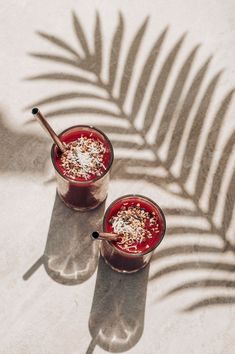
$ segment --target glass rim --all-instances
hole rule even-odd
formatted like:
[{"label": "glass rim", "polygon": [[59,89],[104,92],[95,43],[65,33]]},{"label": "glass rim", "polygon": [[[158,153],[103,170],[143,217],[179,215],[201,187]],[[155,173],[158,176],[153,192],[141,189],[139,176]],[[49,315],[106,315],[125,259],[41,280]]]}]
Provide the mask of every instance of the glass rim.
[{"label": "glass rim", "polygon": [[93,126],[89,125],[74,125],[62,131],[58,136],[60,137],[66,132],[75,128],[88,128],[93,130],[99,133],[104,137],[108,144],[110,148],[111,154],[110,153],[111,156],[109,164],[104,172],[99,176],[91,180],[85,181],[78,181],[68,177],[63,174],[57,167],[54,160],[54,151],[56,144],[54,143],[51,148],[51,158],[54,169],[59,173],[61,177],[67,181],[71,182],[75,184],[79,184],[84,185],[91,184],[103,178],[110,170],[112,166],[114,158],[114,152],[112,144],[110,140],[104,132],[97,128]]},{"label": "glass rim", "polygon": [[127,199],[131,197],[136,197],[141,198],[146,201],[152,204],[158,211],[161,216],[163,221],[164,229],[163,231],[160,239],[153,248],[144,252],[138,253],[130,253],[123,251],[118,248],[114,246],[113,241],[104,241],[106,242],[119,253],[123,255],[133,257],[135,258],[143,256],[149,253],[154,251],[159,245],[163,239],[166,231],[166,219],[164,214],[163,211],[160,206],[151,199],[142,195],[138,194],[128,194],[120,197],[114,200],[109,206],[106,210],[103,219],[103,229],[104,233],[106,230],[105,226],[106,220],[108,213],[113,206],[119,201],[122,199]]}]

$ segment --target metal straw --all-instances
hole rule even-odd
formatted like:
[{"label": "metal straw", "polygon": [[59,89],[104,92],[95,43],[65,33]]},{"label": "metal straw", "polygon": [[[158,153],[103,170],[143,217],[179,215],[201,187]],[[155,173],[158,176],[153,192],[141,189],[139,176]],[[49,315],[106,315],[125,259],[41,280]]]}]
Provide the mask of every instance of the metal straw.
[{"label": "metal straw", "polygon": [[63,143],[57,135],[49,124],[44,116],[40,111],[38,108],[33,108],[32,111],[32,113],[36,118],[41,125],[51,137],[62,153],[66,151],[66,148]]},{"label": "metal straw", "polygon": [[91,235],[94,240],[102,240],[111,241],[115,241],[117,240],[119,236],[118,235],[113,233],[109,233],[94,231]]}]

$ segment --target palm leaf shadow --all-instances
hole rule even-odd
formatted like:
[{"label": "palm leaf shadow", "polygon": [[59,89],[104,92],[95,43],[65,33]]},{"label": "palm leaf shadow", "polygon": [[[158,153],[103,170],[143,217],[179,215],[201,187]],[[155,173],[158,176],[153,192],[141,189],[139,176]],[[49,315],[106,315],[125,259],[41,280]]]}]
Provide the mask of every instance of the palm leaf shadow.
[{"label": "palm leaf shadow", "polygon": [[178,41],[172,49],[168,55],[160,71],[159,75],[156,80],[147,108],[144,121],[144,125],[143,130],[145,134],[148,132],[152,125],[154,119],[158,111],[158,108],[165,88],[175,61],[181,47],[183,43],[185,35],[183,35]]},{"label": "palm leaf shadow", "polygon": [[196,55],[199,47],[199,45],[197,45],[192,51],[186,59],[181,68],[178,75],[168,101],[166,105],[165,110],[160,121],[159,127],[156,138],[156,139],[158,147],[159,149],[164,140],[164,138],[171,122],[171,117],[173,117],[175,110],[176,105],[175,103],[179,101],[189,73]]},{"label": "palm leaf shadow", "polygon": [[119,22],[113,37],[111,48],[109,64],[109,71],[108,88],[112,95],[112,92],[115,81],[116,75],[117,72],[120,53],[122,40],[123,36],[124,25],[123,18],[122,14],[119,14]]},{"label": "palm leaf shadow", "polygon": [[[228,165],[235,145],[235,131],[228,137],[223,148],[218,150],[223,125],[233,97],[234,89],[227,93],[220,104],[215,115],[211,117],[210,109],[214,102],[215,93],[219,83],[221,70],[208,80],[208,70],[212,57],[210,57],[194,72],[194,76],[189,80],[194,64],[195,58],[198,54],[199,44],[192,48],[181,63],[161,115],[159,108],[165,96],[165,89],[171,79],[171,74],[177,66],[185,40],[185,34],[178,39],[164,58],[162,47],[166,40],[166,35],[169,29],[164,29],[153,45],[146,57],[135,87],[130,84],[136,75],[136,64],[147,27],[148,17],[134,35],[127,51],[121,73],[117,75],[120,65],[120,60],[125,33],[125,22],[121,12],[112,38],[107,69],[103,64],[103,56],[104,46],[99,15],[97,13],[94,34],[93,53],[90,49],[90,45],[79,19],[73,13],[73,24],[76,37],[80,48],[79,52],[73,48],[63,40],[49,34],[39,32],[40,37],[50,42],[55,47],[59,48],[67,54],[33,53],[34,58],[57,63],[74,69],[74,73],[46,73],[31,77],[30,80],[51,80],[74,82],[78,84],[77,91],[58,93],[53,96],[40,99],[36,104],[48,106],[52,103],[66,103],[76,99],[76,105],[46,112],[48,117],[84,113],[97,115],[97,123],[99,127],[99,115],[106,116],[108,120],[107,125],[100,126],[107,133],[114,133],[112,140],[114,147],[121,147],[131,153],[127,159],[117,157],[114,165],[113,178],[128,180],[142,179],[166,191],[172,196],[191,203],[192,207],[188,209],[180,205],[176,208],[167,208],[166,215],[170,217],[179,217],[182,223],[176,225],[169,220],[167,236],[172,245],[157,252],[154,259],[174,257],[179,255],[186,256],[196,253],[204,259],[199,262],[190,261],[164,266],[152,275],[152,280],[164,277],[173,272],[183,273],[185,267],[191,271],[216,269],[225,273],[223,281],[206,281],[200,279],[182,284],[173,289],[169,290],[168,294],[175,294],[186,289],[199,287],[203,289],[216,284],[225,291],[228,281],[225,275],[234,269],[235,263],[221,262],[220,257],[235,251],[235,247],[227,235],[232,219],[235,200],[234,182],[235,176],[231,168],[227,186],[223,186]],[[199,300],[186,309],[190,311],[212,304],[230,303],[234,302],[234,298],[225,295],[217,298]],[[85,98],[94,102],[98,100],[105,108],[82,107],[79,103]],[[214,220],[221,197],[225,199],[220,226]],[[148,150],[153,157],[151,161],[135,157],[135,151]],[[204,235],[200,245],[195,241],[183,243],[186,235]],[[190,218],[199,219],[207,223],[207,228],[190,224]],[[201,208],[200,200],[208,189],[207,201],[207,208]],[[141,110],[144,112],[144,124],[140,129],[137,123],[138,117]],[[129,123],[124,127],[114,124],[115,117]],[[164,177],[158,175],[154,168],[159,166],[166,172]],[[131,96],[130,113],[125,110],[127,96]],[[175,161],[180,161],[179,174],[174,173],[173,168]],[[191,190],[187,185],[193,174],[195,182]],[[193,170],[199,150],[200,152],[198,168]],[[173,184],[178,185],[178,193],[170,191]],[[213,241],[216,237],[223,245],[218,248]],[[207,258],[208,254],[213,255],[217,260],[209,262]],[[175,237],[180,237],[180,245],[173,244]],[[150,142],[148,135],[151,130],[155,139]],[[114,96],[113,92],[115,86],[119,87],[118,95]],[[164,145],[167,152],[163,159],[161,151]],[[158,59],[161,55],[163,59],[160,69],[158,65]],[[88,90],[91,86],[98,91],[94,94]],[[112,103],[116,110],[105,106],[108,103]],[[202,134],[206,128],[206,137],[203,143]],[[142,167],[153,167],[151,173]],[[81,85],[86,85],[86,91],[81,91]],[[149,80],[154,77],[152,87]],[[107,82],[103,77],[106,71]],[[215,153],[218,157],[215,162]]]}]

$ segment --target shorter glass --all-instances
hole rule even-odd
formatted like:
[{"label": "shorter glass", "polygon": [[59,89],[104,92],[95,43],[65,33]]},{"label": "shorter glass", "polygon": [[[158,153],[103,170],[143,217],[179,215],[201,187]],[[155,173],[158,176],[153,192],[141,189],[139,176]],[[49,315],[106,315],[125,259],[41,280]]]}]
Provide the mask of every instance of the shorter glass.
[{"label": "shorter glass", "polygon": [[77,125],[64,130],[59,136],[61,140],[66,143],[70,143],[76,140],[82,136],[88,137],[92,137],[105,145],[106,151],[104,155],[104,160],[105,170],[101,175],[90,180],[79,180],[71,178],[66,175],[64,175],[63,170],[60,164],[60,159],[61,153],[56,145],[54,143],[51,150],[51,157],[54,168],[57,181],[57,188],[59,196],[68,207],[78,211],[84,211],[96,208],[104,201],[107,196],[111,168],[113,160],[113,149],[110,141],[104,133],[98,129],[91,126],[81,125]]},{"label": "shorter glass", "polygon": [[108,208],[105,213],[103,221],[103,228],[104,232],[114,232],[110,219],[115,216],[122,206],[138,206],[156,217],[158,225],[158,231],[151,238],[147,238],[147,240],[142,243],[138,244],[137,249],[133,251],[121,249],[117,241],[102,241],[101,246],[101,254],[106,262],[112,268],[118,272],[127,273],[133,273],[145,267],[149,262],[153,254],[154,250],[161,242],[164,236],[166,228],[166,223],[164,214],[160,207],[150,199],[140,195],[125,195],[115,200]]}]

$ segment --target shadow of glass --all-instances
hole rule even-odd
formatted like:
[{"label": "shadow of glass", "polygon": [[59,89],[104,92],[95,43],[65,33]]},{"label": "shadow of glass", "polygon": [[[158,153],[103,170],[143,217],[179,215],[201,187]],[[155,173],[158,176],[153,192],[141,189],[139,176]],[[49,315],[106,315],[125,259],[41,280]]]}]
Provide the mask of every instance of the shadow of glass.
[{"label": "shadow of glass", "polygon": [[135,346],[141,337],[143,332],[147,286],[149,270],[149,266],[133,274],[121,274],[112,270],[104,261],[102,257],[100,257],[94,296],[89,321],[89,328],[92,339],[88,348],[86,354],[92,354],[96,344],[108,352],[124,352]]},{"label": "shadow of glass", "polygon": [[72,210],[65,206],[56,193],[56,196],[51,218],[47,241],[45,249],[43,262],[46,271],[51,278],[57,282],[67,285],[79,284],[87,280],[94,272],[97,266],[98,258],[98,250],[99,246],[98,242],[93,242],[90,236],[89,236],[94,229],[100,229],[105,206],[103,202],[101,206],[94,210],[87,212],[80,213]]}]

